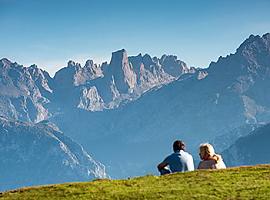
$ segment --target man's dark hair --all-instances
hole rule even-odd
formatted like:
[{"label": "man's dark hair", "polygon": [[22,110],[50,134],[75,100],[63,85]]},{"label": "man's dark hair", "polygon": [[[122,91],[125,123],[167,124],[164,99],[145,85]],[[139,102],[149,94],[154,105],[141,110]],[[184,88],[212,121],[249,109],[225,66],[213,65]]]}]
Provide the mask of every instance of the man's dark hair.
[{"label": "man's dark hair", "polygon": [[182,150],[185,150],[185,146],[184,142],[180,140],[176,140],[173,144],[173,148],[174,152]]}]

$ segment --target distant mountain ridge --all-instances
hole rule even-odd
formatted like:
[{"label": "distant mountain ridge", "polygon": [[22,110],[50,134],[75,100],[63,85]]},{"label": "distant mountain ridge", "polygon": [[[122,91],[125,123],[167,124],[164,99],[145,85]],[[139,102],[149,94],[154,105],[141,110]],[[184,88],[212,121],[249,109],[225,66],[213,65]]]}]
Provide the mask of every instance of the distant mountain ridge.
[{"label": "distant mountain ridge", "polygon": [[[171,82],[186,73],[192,72],[183,61],[178,60],[176,56],[170,56],[164,55],[159,59],[156,57],[152,58],[147,54],[143,56],[140,53],[138,56],[128,57],[126,50],[123,49],[112,53],[112,58],[110,63],[104,63],[100,65],[95,64],[92,60],[87,60],[84,67],[73,61],[69,61],[67,66],[57,71],[53,78],[45,71],[40,69],[35,65],[28,67],[24,67],[5,58],[0,61],[0,74],[1,78],[0,86],[1,90],[0,105],[0,114],[9,118],[36,122],[47,119],[55,110],[50,111],[48,108],[62,107],[64,103],[68,107],[73,107],[91,111],[101,111],[104,109],[112,109],[118,107],[122,102],[131,101],[139,97],[145,92],[155,87],[158,87]],[[48,104],[54,104],[49,106]]]},{"label": "distant mountain ridge", "polygon": [[0,62],[0,115],[4,116],[11,119],[16,119],[26,121],[31,121],[36,122],[41,121],[49,117],[49,112],[47,108],[46,109],[46,104],[50,102],[48,98],[52,91],[49,85],[50,79],[49,74],[39,69],[35,65],[28,68],[22,66],[16,63],[13,63],[6,59],[1,59]]},{"label": "distant mountain ridge", "polygon": [[71,139],[63,134],[54,124],[45,121],[35,124],[17,121],[10,121],[0,116],[0,143],[1,163],[0,168],[1,172],[0,187],[0,191],[21,187],[44,184],[80,181],[87,181],[91,179],[108,177],[105,171],[104,165],[94,160],[81,146]]},{"label": "distant mountain ridge", "polygon": [[[157,57],[152,58],[147,54],[143,56],[140,54],[137,56],[128,57],[126,50],[123,49],[112,53],[112,57],[110,63],[104,63],[100,66],[94,65],[92,61],[87,61],[86,65],[81,69],[80,65],[70,61],[67,68],[63,68],[56,73],[54,78],[55,82],[54,90],[59,94],[66,93],[66,96],[70,98],[70,94],[74,94],[74,99],[70,101],[71,105],[89,111],[101,111],[104,109],[112,109],[117,107],[124,101],[130,101],[135,99],[145,92],[153,88],[167,84],[175,80],[183,74],[188,73],[189,69],[183,61],[177,60],[177,56],[168,56],[164,55],[161,59],[155,58]],[[86,74],[88,63],[91,63],[91,70]],[[63,97],[61,97],[56,94],[56,99],[61,101]],[[67,83],[60,82],[68,80]]]},{"label": "distant mountain ridge", "polygon": [[[186,141],[189,150],[198,161],[197,150],[199,143],[216,140],[223,140],[222,147],[227,148],[241,136],[245,135],[256,127],[270,122],[270,96],[268,92],[270,85],[270,33],[260,36],[251,36],[242,43],[234,54],[219,58],[217,62],[213,62],[205,69],[187,67],[185,63],[174,56],[164,56],[158,58],[147,55],[128,56],[124,49],[113,53],[110,63],[104,63],[99,66],[88,60],[83,68],[71,60],[67,67],[58,71],[53,78],[46,78],[46,73],[41,70],[36,70],[37,73],[30,73],[27,68],[18,67],[21,77],[28,73],[27,78],[22,78],[18,80],[28,80],[18,84],[13,79],[13,73],[8,73],[8,80],[12,81],[1,83],[6,87],[18,88],[32,86],[24,93],[11,98],[9,93],[1,96],[3,102],[7,104],[17,115],[4,111],[6,107],[3,103],[3,114],[11,117],[26,116],[27,120],[38,122],[36,114],[20,115],[20,113],[31,113],[41,106],[46,110],[47,115],[39,113],[39,119],[48,119],[56,124],[63,132],[83,145],[88,151],[93,153],[103,163],[108,166],[109,174],[113,177],[124,177],[156,172],[154,166],[159,162],[162,156],[170,153],[172,141],[179,138]],[[18,105],[12,102],[20,97],[31,103],[22,103]],[[111,156],[106,156],[109,151]]]}]

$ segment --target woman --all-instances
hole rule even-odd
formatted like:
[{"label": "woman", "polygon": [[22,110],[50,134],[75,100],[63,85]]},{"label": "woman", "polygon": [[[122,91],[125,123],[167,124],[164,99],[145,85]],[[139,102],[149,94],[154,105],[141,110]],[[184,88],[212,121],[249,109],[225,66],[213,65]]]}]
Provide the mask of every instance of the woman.
[{"label": "woman", "polygon": [[200,158],[203,160],[199,163],[198,168],[199,169],[225,169],[226,167],[222,159],[221,155],[216,154],[212,145],[207,143],[200,145],[200,154],[199,152]]}]

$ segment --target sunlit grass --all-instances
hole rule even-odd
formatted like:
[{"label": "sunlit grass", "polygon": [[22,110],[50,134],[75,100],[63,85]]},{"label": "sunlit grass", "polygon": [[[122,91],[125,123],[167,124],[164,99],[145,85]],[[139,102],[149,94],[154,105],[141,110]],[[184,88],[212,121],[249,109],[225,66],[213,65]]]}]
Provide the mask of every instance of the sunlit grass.
[{"label": "sunlit grass", "polygon": [[234,168],[223,170],[205,170],[183,173],[179,173],[162,176],[147,176],[135,178],[127,180],[98,180],[90,182],[62,184],[28,188],[21,189],[7,192],[0,195],[0,199],[18,199],[22,200],[43,199],[113,199],[242,199],[270,199],[270,165],[260,165],[262,166]]}]

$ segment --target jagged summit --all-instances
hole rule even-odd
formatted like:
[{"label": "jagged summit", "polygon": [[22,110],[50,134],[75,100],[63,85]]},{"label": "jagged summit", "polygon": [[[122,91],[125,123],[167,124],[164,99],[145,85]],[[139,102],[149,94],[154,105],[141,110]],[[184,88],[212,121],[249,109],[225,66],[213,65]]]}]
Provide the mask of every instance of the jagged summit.
[{"label": "jagged summit", "polygon": [[223,74],[223,78],[227,76],[233,77],[245,72],[245,73],[258,74],[268,74],[269,63],[270,57],[270,34],[267,33],[262,36],[256,35],[251,35],[239,46],[234,54],[230,54],[225,57],[220,56],[216,62],[211,62],[207,71],[209,72],[213,71],[213,74]]},{"label": "jagged summit", "polygon": [[22,74],[27,74],[31,80],[33,86],[38,88],[39,96],[48,99],[44,102],[50,102],[52,99],[59,102],[60,104],[68,102],[73,106],[88,110],[94,111],[106,109],[112,109],[119,106],[121,102],[134,100],[139,97],[145,92],[155,87],[159,87],[169,83],[188,71],[185,63],[177,59],[177,56],[163,56],[162,58],[152,57],[148,54],[141,55],[141,53],[136,56],[129,56],[125,48],[112,53],[111,59],[109,63],[106,62],[101,65],[96,64],[93,60],[87,60],[84,66],[72,60],[68,61],[67,65],[56,72],[53,78],[45,71],[41,69],[36,65],[32,65],[28,68],[16,63],[12,63],[6,59],[1,59],[2,66],[12,66],[17,67]]},{"label": "jagged summit", "polygon": [[[248,51],[258,50],[259,47],[260,49],[260,50],[267,49],[268,49],[269,52],[270,37],[270,33],[267,33],[262,36],[256,35],[250,35],[239,47],[236,52],[238,53],[242,53]],[[262,47],[264,49],[261,49]]]},{"label": "jagged summit", "polygon": [[152,57],[148,54],[145,54],[142,59],[142,60],[144,64],[144,65],[149,67],[149,66],[154,64]]},{"label": "jagged summit", "polygon": [[89,68],[93,67],[94,63],[94,61],[89,59],[90,60],[87,60],[84,66],[85,67],[91,67]]},{"label": "jagged summit", "polygon": [[2,58],[1,60],[0,58],[0,62],[6,62],[13,63],[7,58]]},{"label": "jagged summit", "polygon": [[5,58],[4,58],[0,60],[0,67],[9,67],[13,64],[12,63],[9,59]]},{"label": "jagged summit", "polygon": [[[128,56],[127,49],[122,49],[112,53],[111,62],[98,65],[92,60],[87,60],[84,65],[70,60],[65,67],[56,72],[55,76],[52,79],[47,72],[40,69],[35,65],[25,68],[21,65],[12,62],[5,58],[1,59],[0,66],[12,66],[11,68],[16,70],[8,71],[11,67],[3,68],[3,73],[8,75],[17,76],[16,83],[12,83],[12,78],[8,78],[9,84],[7,84],[6,89],[1,91],[3,94],[7,94],[7,88],[11,85],[14,89],[13,96],[20,96],[20,94],[32,94],[31,91],[35,91],[33,98],[38,102],[49,102],[53,99],[61,104],[68,102],[74,107],[94,111],[100,111],[104,109],[112,109],[118,107],[123,102],[131,101],[138,98],[147,91],[167,84],[177,79],[184,74],[195,73],[197,70],[188,66],[174,55],[168,55],[164,54],[161,58],[153,57],[148,54],[139,54],[135,56]],[[255,74],[259,73],[257,69],[264,69],[268,66],[267,61],[269,58],[270,34],[268,33],[261,36],[256,36],[252,35],[240,45],[236,53],[225,57],[220,57],[216,63],[211,63],[208,69],[203,72],[198,74],[198,79],[204,79],[208,74],[226,82],[225,74],[232,79],[234,75],[237,76],[241,73],[243,69],[246,69],[246,73],[251,72]],[[31,90],[27,91],[22,85],[31,85]],[[25,75],[29,81],[22,84]],[[268,70],[261,70],[260,73],[266,73]],[[42,115],[41,108],[38,112]],[[47,117],[40,117],[41,120]],[[44,96],[46,100],[41,100]],[[224,76],[220,77],[221,73]],[[45,113],[44,116],[49,116]]]},{"label": "jagged summit", "polygon": [[74,61],[70,60],[67,65],[67,67],[74,68],[75,70],[79,70],[81,68],[81,64],[79,63],[75,63]]},{"label": "jagged summit", "polygon": [[72,103],[77,102],[77,107],[92,111],[117,108],[123,101],[131,101],[141,96],[145,92],[155,87],[158,87],[167,84],[176,79],[183,74],[189,72],[186,65],[183,61],[177,60],[177,56],[164,56],[165,63],[156,57],[152,58],[149,54],[142,55],[141,53],[136,56],[128,56],[128,52],[124,49],[122,49],[111,53],[113,54],[109,63],[104,63],[101,65],[96,64],[91,60],[87,60],[83,68],[79,63],[72,61],[68,61],[68,66],[59,70],[54,77],[54,88],[57,93],[64,93],[67,95],[60,95],[64,100],[73,98]]},{"label": "jagged summit", "polygon": [[263,35],[262,38],[264,38],[264,39],[269,41],[270,39],[270,33],[267,33]]},{"label": "jagged summit", "polygon": [[110,63],[110,65],[118,64],[118,62],[123,62],[127,61],[128,57],[127,55],[127,51],[125,49],[121,49],[121,50],[116,51],[112,53],[112,57]]},{"label": "jagged summit", "polygon": [[[1,66],[0,69],[0,114],[10,119],[16,119],[24,121],[30,121],[37,122],[46,118],[49,116],[48,110],[43,105],[49,102],[42,90],[50,90],[48,85],[46,85],[46,80],[44,79],[50,78],[44,76],[43,72],[33,66],[29,68],[23,66],[16,63],[17,62],[13,63],[7,59],[2,59],[0,63]],[[39,82],[41,84],[38,86]]]},{"label": "jagged summit", "polygon": [[33,69],[37,69],[39,67],[35,64],[33,64],[29,66],[30,70],[32,68]]},{"label": "jagged summit", "polygon": [[[117,51],[112,53],[112,57],[109,65],[107,71],[104,72],[105,77],[109,78],[112,85],[111,87],[115,88],[113,93],[119,93],[117,92],[123,93],[127,93],[135,88],[137,83],[136,80],[136,75],[133,69],[133,67],[129,62],[127,51],[124,49]],[[111,98],[116,98],[115,96]]]},{"label": "jagged summit", "polygon": [[73,60],[69,60],[67,64],[68,68],[69,66],[72,67],[70,66],[75,66],[76,64]]}]

